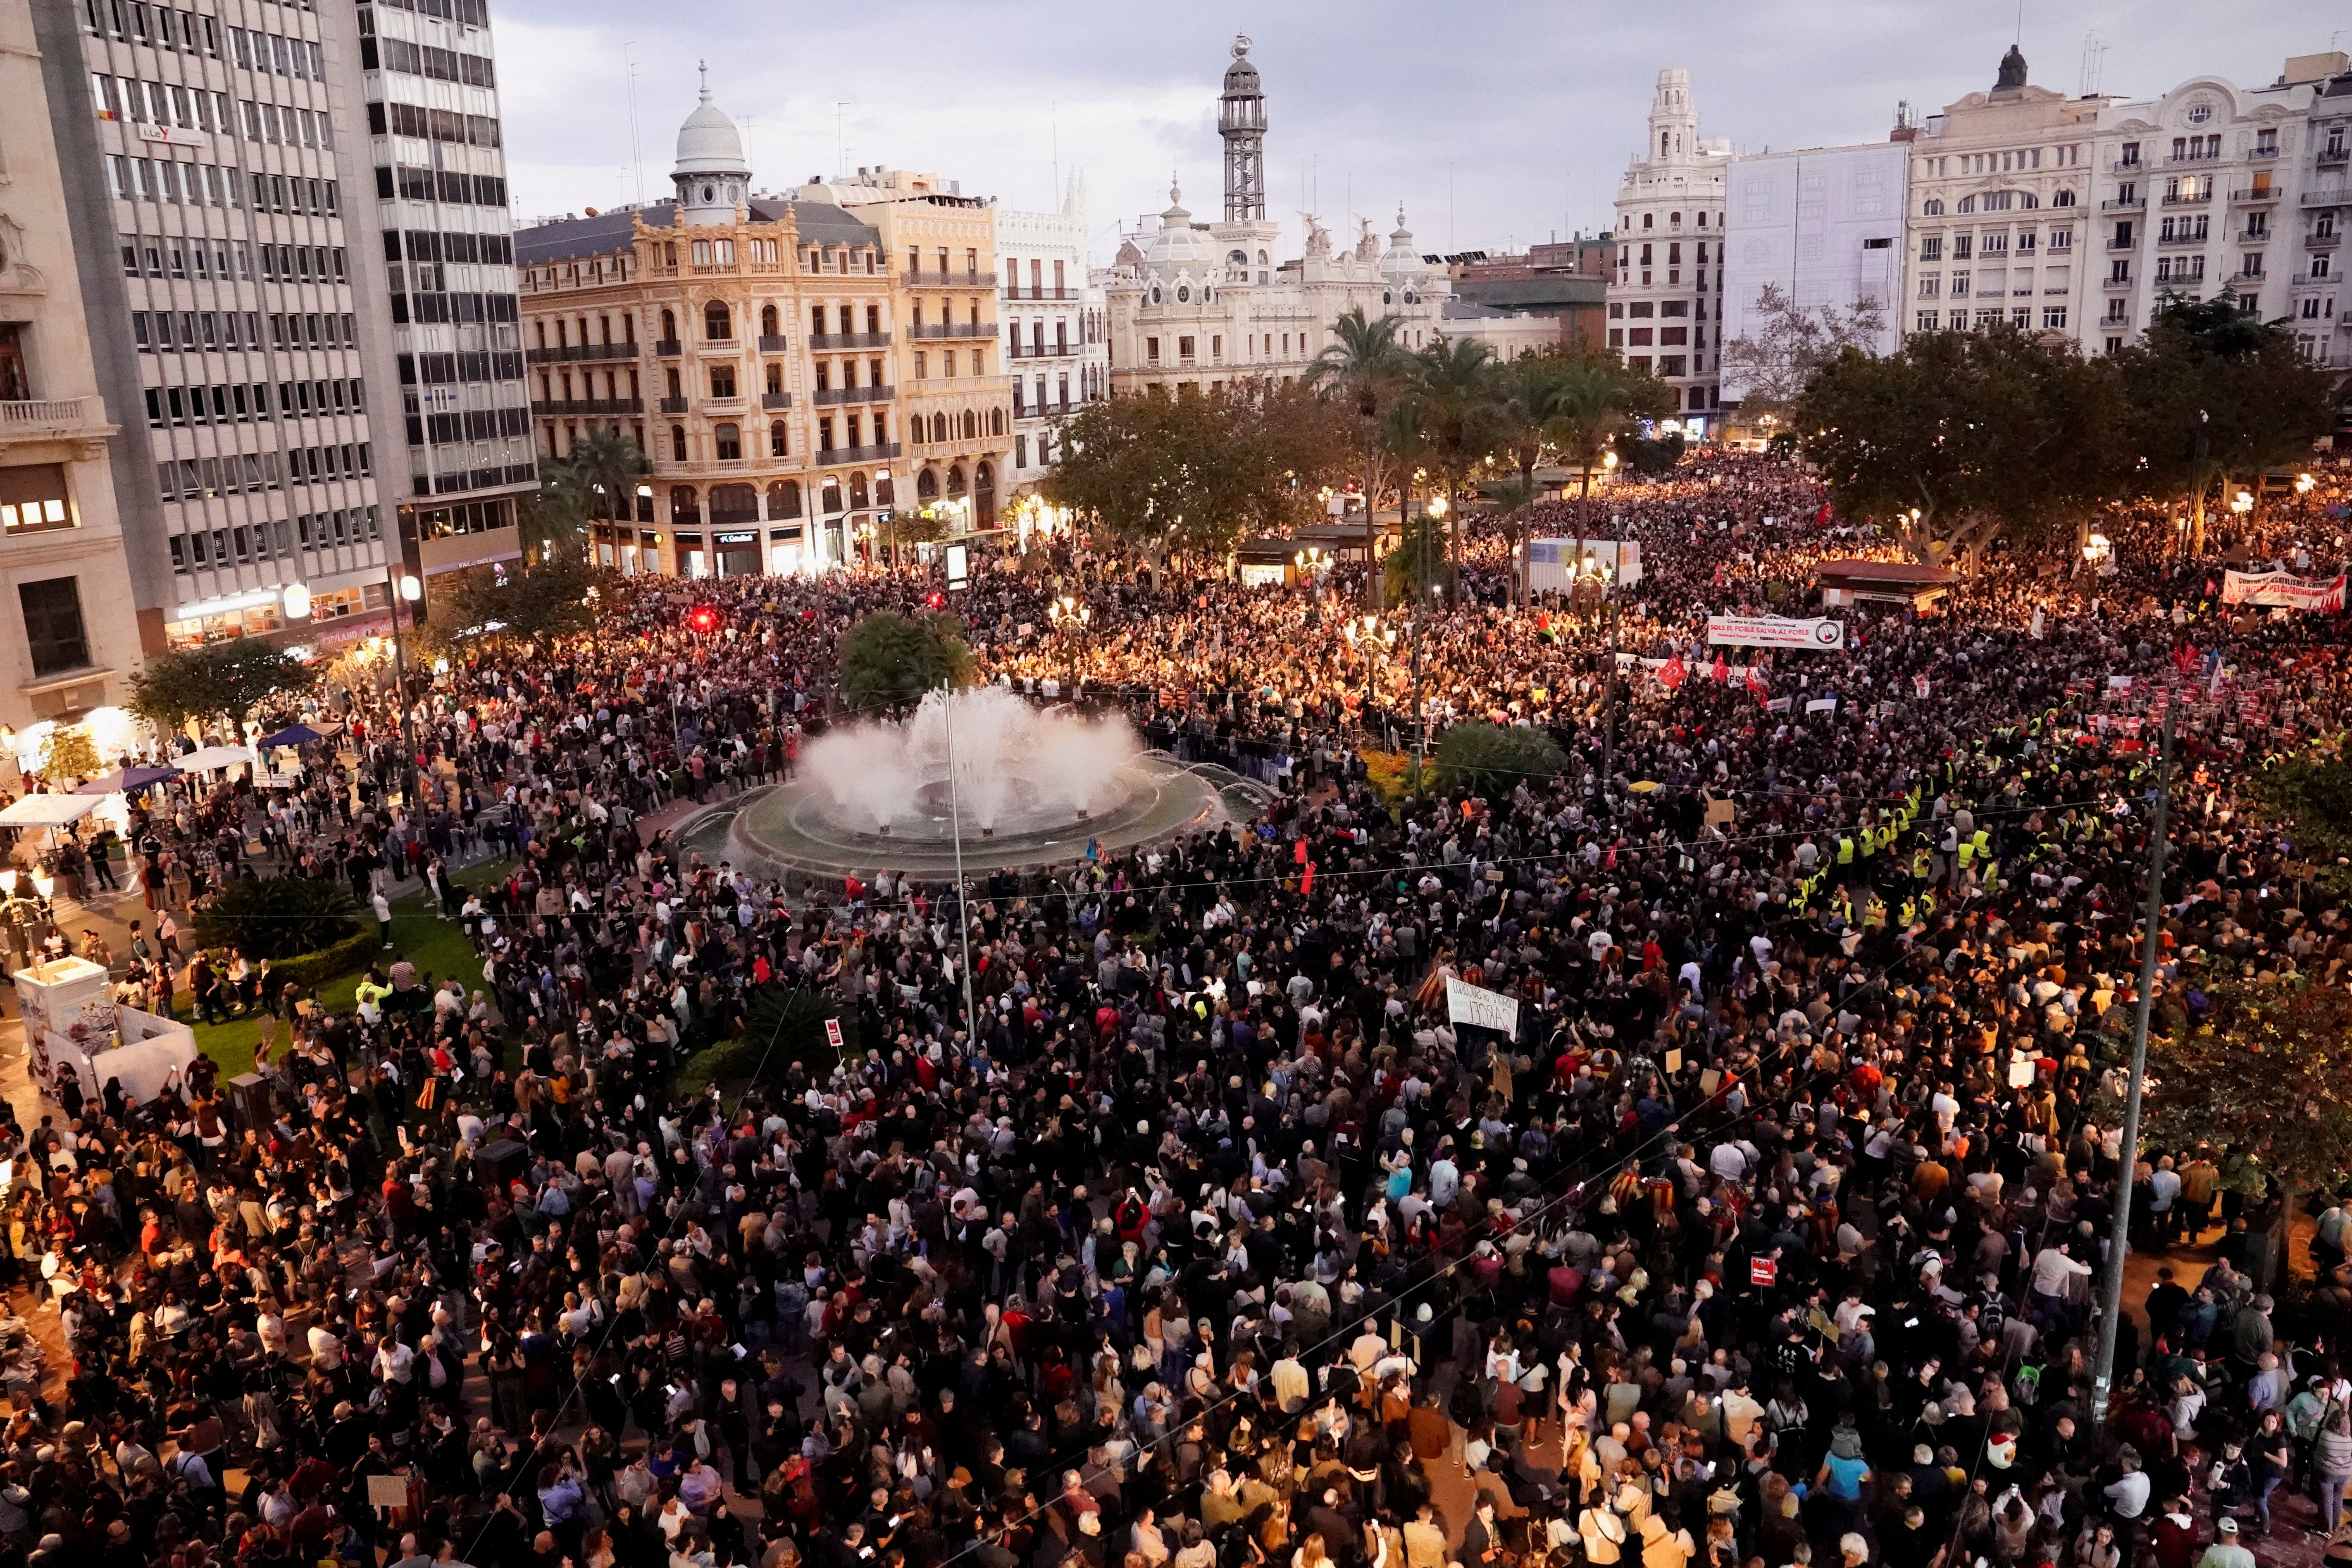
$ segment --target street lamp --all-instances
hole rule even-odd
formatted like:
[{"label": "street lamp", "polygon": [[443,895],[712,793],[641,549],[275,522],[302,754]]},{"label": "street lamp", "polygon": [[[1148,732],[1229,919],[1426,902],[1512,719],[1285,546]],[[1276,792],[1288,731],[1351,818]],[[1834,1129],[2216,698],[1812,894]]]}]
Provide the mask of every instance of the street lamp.
[{"label": "street lamp", "polygon": [[404,769],[407,806],[413,817],[417,807],[419,779],[409,696],[405,687],[404,643],[401,626],[401,605],[404,600],[413,605],[421,600],[422,585],[415,574],[396,572],[396,560],[388,557],[386,564],[394,660],[395,685],[404,756]]},{"label": "street lamp", "polygon": [[287,585],[282,591],[281,603],[284,615],[289,620],[299,621],[308,619],[312,611],[312,595],[306,584],[297,582]]},{"label": "street lamp", "polygon": [[1076,648],[1068,635],[1075,629],[1081,629],[1091,622],[1091,609],[1071,595],[1066,595],[1048,604],[1048,616],[1070,654],[1070,677],[1071,697],[1076,698],[1078,685]]}]

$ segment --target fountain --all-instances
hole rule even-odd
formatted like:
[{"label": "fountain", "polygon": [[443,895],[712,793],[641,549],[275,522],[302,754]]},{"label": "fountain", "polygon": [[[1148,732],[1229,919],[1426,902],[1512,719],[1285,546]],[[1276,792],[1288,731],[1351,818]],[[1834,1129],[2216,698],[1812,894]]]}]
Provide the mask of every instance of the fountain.
[{"label": "fountain", "polygon": [[820,737],[806,745],[794,778],[752,800],[734,819],[724,851],[732,859],[772,874],[833,876],[887,868],[922,879],[954,875],[958,826],[967,872],[1077,859],[1092,843],[1106,855],[1223,819],[1213,787],[1163,757],[1146,754],[1127,721],[1039,710],[1007,688],[985,687],[950,694],[934,692],[903,722],[857,722]]}]

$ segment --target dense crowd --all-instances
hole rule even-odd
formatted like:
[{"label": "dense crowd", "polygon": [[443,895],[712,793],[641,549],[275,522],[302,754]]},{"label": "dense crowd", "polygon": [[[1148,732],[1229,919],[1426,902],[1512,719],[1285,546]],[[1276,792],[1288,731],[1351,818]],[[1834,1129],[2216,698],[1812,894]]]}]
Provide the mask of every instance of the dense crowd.
[{"label": "dense crowd", "polygon": [[[265,1115],[245,1116],[208,1074],[145,1105],[111,1091],[15,1131],[9,1255],[72,1359],[63,1396],[18,1400],[0,1471],[0,1542],[47,1568],[88,1550],[111,1568],[466,1563],[483,1568],[1448,1568],[1852,1563],[2250,1568],[2234,1538],[2273,1528],[2283,1485],[2307,1490],[2332,1531],[2352,1472],[2352,1283],[2341,1207],[2321,1223],[2318,1289],[2290,1321],[2273,1182],[2245,1148],[2145,1150],[2148,1240],[2220,1236],[2214,1257],[2163,1277],[2123,1331],[2115,1402],[2094,1407],[2095,1301],[2122,1172],[2102,1083],[2134,1005],[2155,712],[2179,729],[2161,980],[2177,988],[2214,963],[2341,984],[2345,911],[2298,907],[2287,845],[2240,796],[2252,759],[2340,731],[2350,692],[2335,617],[2244,617],[2217,603],[2219,559],[2181,559],[2167,519],[2115,518],[2112,572],[2055,549],[1984,561],[1936,608],[1846,611],[1847,648],[1730,668],[1704,638],[1708,611],[1808,611],[1816,563],[1886,550],[1846,532],[1797,466],[1706,454],[1664,480],[1542,509],[1530,532],[1640,540],[1645,570],[1610,601],[1512,604],[1502,534],[1469,525],[1462,591],[1442,608],[1366,618],[1347,574],[1301,591],[1164,575],[1067,537],[984,572],[959,603],[983,677],[1123,710],[1153,742],[1276,786],[1260,819],[1037,874],[782,889],[694,855],[640,818],[777,776],[833,715],[833,648],[860,615],[924,607],[937,576],[888,571],[651,591],[565,646],[483,653],[417,683],[409,717],[365,699],[310,716],[344,726],[290,788],[178,796],[133,828],[155,946],[115,958],[142,1001],[262,1013]],[[343,1011],[234,955],[192,955],[178,926],[227,879],[254,872],[345,879],[365,906],[422,885],[481,956],[479,975],[425,975],[395,950]],[[1418,732],[1483,718],[1547,731],[1567,767],[1474,791],[1382,794],[1370,763]],[[2343,473],[2261,515],[2255,554],[2343,559]],[[1453,1021],[1449,978],[1516,1002],[1514,1031]],[[1093,612],[1081,637],[1046,613],[1066,595]],[[831,1015],[852,1048],[836,1061],[810,1020]]]}]

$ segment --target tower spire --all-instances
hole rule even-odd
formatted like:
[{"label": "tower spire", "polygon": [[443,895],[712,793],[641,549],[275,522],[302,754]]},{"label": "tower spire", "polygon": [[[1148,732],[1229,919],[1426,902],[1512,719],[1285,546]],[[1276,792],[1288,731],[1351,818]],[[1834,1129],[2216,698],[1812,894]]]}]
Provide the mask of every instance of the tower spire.
[{"label": "tower spire", "polygon": [[1220,103],[1220,134],[1224,143],[1223,216],[1227,223],[1262,222],[1265,216],[1263,143],[1265,127],[1265,102],[1258,71],[1247,58],[1252,41],[1245,36],[1237,36],[1231,48],[1234,60],[1225,74]]}]

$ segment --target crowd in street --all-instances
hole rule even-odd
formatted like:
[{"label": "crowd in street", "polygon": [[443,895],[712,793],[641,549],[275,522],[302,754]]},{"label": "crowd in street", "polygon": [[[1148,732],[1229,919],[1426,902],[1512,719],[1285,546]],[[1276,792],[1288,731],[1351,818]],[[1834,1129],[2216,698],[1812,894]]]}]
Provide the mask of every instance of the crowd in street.
[{"label": "crowd in street", "polygon": [[[2196,1242],[2122,1325],[2114,1400],[2094,1402],[2097,1296],[2123,1171],[2108,1081],[2135,1005],[2156,713],[2177,728],[2160,984],[2178,991],[2215,968],[2342,984],[2351,926],[2287,871],[2295,849],[2242,794],[2263,756],[2340,734],[2352,693],[2336,616],[2244,616],[2217,602],[2221,556],[2181,558],[2168,519],[2114,518],[2112,572],[2064,542],[1977,563],[1939,606],[1849,609],[1844,650],[1755,659],[1706,643],[1708,612],[1811,614],[1818,563],[1892,552],[1845,529],[1796,464],[1703,453],[1664,479],[1542,508],[1525,532],[1640,541],[1644,572],[1610,600],[1514,602],[1505,534],[1466,522],[1460,590],[1441,607],[1366,614],[1360,581],[1246,589],[1066,535],[982,571],[957,601],[982,678],[1127,712],[1151,742],[1274,786],[1259,819],[1036,874],[782,888],[693,853],[641,818],[778,777],[835,714],[833,650],[862,615],[927,609],[940,580],[924,568],[649,589],[581,638],[457,658],[396,706],[338,706],[299,786],[178,800],[133,832],[139,884],[173,941],[129,956],[152,1004],[188,979],[180,920],[243,872],[344,879],[365,909],[420,888],[479,953],[478,973],[425,975],[395,947],[343,1010],[225,955],[215,999],[264,1014],[262,1115],[206,1074],[148,1104],[111,1092],[10,1130],[14,1282],[58,1319],[73,1370],[61,1396],[17,1402],[0,1466],[0,1568],[96,1552],[108,1568],[1573,1568],[1573,1564],[2252,1568],[2242,1540],[2313,1522],[2335,1539],[2352,1468],[2352,1219],[2332,1208],[2298,1279],[2255,1151],[2194,1144],[2144,1151],[2145,1240]],[[1567,758],[1559,774],[1395,795],[1370,765],[1419,733],[1475,718],[1544,731]],[[2231,536],[2262,557],[2344,560],[2344,469]],[[1517,1003],[1514,1031],[1453,1020],[1449,979]],[[1083,637],[1047,613],[1064,596],[1090,607]]]}]

